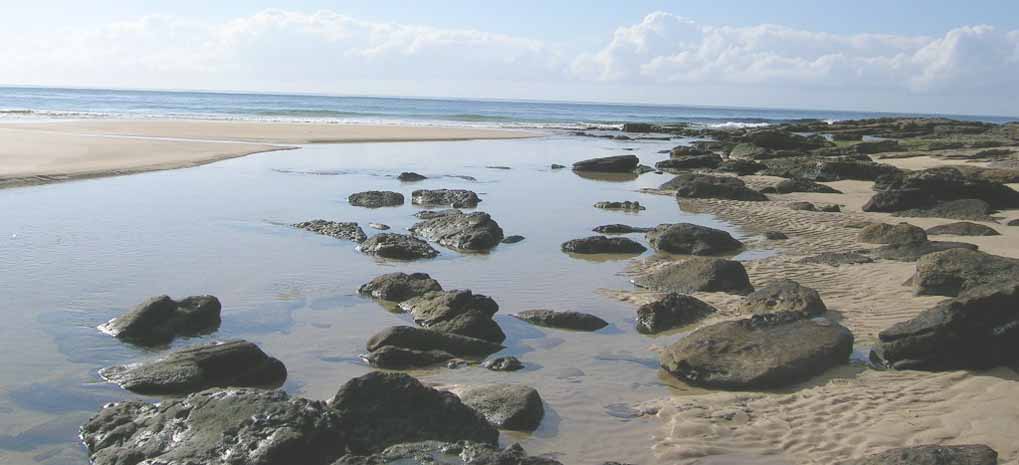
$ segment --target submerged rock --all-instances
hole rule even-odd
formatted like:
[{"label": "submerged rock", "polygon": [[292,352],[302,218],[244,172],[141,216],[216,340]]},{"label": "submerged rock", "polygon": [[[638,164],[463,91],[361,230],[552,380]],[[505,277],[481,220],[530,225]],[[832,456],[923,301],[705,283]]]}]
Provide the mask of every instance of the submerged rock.
[{"label": "submerged rock", "polygon": [[463,403],[479,412],[492,424],[501,429],[523,431],[533,431],[539,426],[544,414],[543,402],[539,394],[534,388],[517,384],[489,384],[487,385],[469,386],[453,390]]},{"label": "submerged rock", "polygon": [[425,220],[416,224],[410,228],[410,232],[414,235],[435,241],[442,245],[458,250],[481,251],[487,250],[499,244],[504,237],[502,228],[493,220],[489,214],[482,212],[475,212],[467,214],[449,214]]},{"label": "submerged rock", "polygon": [[168,343],[178,336],[193,336],[211,332],[217,329],[221,322],[221,304],[217,298],[209,295],[188,297],[178,302],[166,295],[162,295],[149,299],[125,314],[113,319],[98,327],[101,331],[122,340],[142,345],[156,345]]},{"label": "submerged rock", "polygon": [[520,235],[512,235],[504,238],[501,242],[503,244],[513,244],[521,242],[526,239],[524,236]]},{"label": "submerged rock", "polygon": [[736,294],[748,294],[754,290],[745,269],[740,262],[716,258],[700,257],[693,257],[678,263],[673,263],[634,279],[633,283],[639,287],[662,292],[690,293],[695,292],[724,292]]},{"label": "submerged rock", "polygon": [[542,309],[537,309],[533,310],[526,310],[513,315],[512,316],[535,325],[547,327],[580,331],[595,331],[603,328],[609,325],[609,323],[594,315],[579,312],[569,311],[557,311]]},{"label": "submerged rock", "polygon": [[900,223],[893,225],[882,223],[876,223],[864,227],[858,234],[858,240],[863,243],[882,244],[899,244],[922,243],[927,241],[927,234],[922,228],[906,223]]},{"label": "submerged rock", "polygon": [[691,324],[717,312],[714,307],[694,297],[684,294],[670,293],[660,299],[640,306],[637,311],[636,326],[637,331],[644,334],[654,334]]},{"label": "submerged rock", "polygon": [[401,308],[411,313],[416,323],[424,327],[438,331],[472,337],[500,343],[505,339],[505,335],[499,326],[492,318],[499,308],[497,303],[489,297],[473,293],[469,290],[456,290],[452,291],[432,292],[407,300],[400,304]]},{"label": "submerged rock", "polygon": [[380,223],[369,223],[368,226],[373,229],[385,231],[391,229],[388,225]]},{"label": "submerged rock", "polygon": [[278,386],[286,380],[287,372],[282,362],[266,354],[254,344],[243,340],[197,346],[173,352],[165,358],[139,364],[114,366],[100,370],[100,375],[105,379],[133,392],[144,394],[179,394],[196,392],[213,387],[245,387]]},{"label": "submerged rock", "polygon": [[487,360],[482,363],[481,366],[492,371],[516,371],[525,367],[520,360],[512,356],[506,356],[504,357],[499,357]]},{"label": "submerged rock", "polygon": [[370,365],[377,368],[399,370],[404,369],[426,367],[448,362],[457,357],[447,352],[439,350],[418,350],[392,346],[384,346],[361,356]]},{"label": "submerged rock", "polygon": [[651,231],[653,228],[636,227],[622,224],[610,224],[608,225],[604,225],[593,228],[593,231],[601,234],[618,234],[641,233]]},{"label": "submerged rock", "polygon": [[426,242],[413,236],[391,233],[380,233],[366,240],[357,247],[363,253],[380,257],[393,259],[410,260],[428,258],[433,258],[440,254]]},{"label": "submerged rock", "polygon": [[911,281],[915,295],[927,295],[958,296],[984,285],[995,285],[1019,282],[1019,259],[998,256],[962,248],[958,248],[929,254],[918,259]]},{"label": "submerged rock", "polygon": [[440,350],[461,357],[483,357],[503,349],[502,345],[486,340],[427,329],[407,326],[394,326],[385,329],[371,337],[366,344],[367,351],[371,352],[385,346],[391,346],[421,351]]},{"label": "submerged rock", "polygon": [[414,182],[424,180],[428,178],[423,175],[419,174],[415,172],[403,172],[398,176],[398,180],[402,182]]},{"label": "submerged rock", "polygon": [[387,191],[368,191],[351,194],[348,198],[349,205],[370,208],[375,208],[397,206],[403,205],[405,200],[403,194],[397,192]]},{"label": "submerged rock", "polygon": [[749,201],[764,201],[768,198],[759,192],[747,187],[743,181],[735,177],[684,173],[663,184],[659,188],[663,190],[675,190],[677,198],[696,198],[719,199]]},{"label": "submerged rock", "polygon": [[646,248],[639,243],[630,239],[622,237],[593,236],[585,238],[571,240],[560,245],[563,252],[578,254],[639,254],[645,252]]},{"label": "submerged rock", "polygon": [[992,449],[984,445],[954,445],[950,446],[932,445],[922,445],[903,448],[891,449],[881,453],[858,459],[841,462],[837,465],[998,465],[998,454]]},{"label": "submerged rock", "polygon": [[436,190],[417,190],[412,192],[411,199],[412,203],[416,205],[429,206],[447,206],[455,209],[462,208],[475,208],[481,200],[474,191],[459,189],[438,189]]},{"label": "submerged rock", "polygon": [[350,240],[356,242],[362,242],[368,237],[356,222],[336,222],[318,219],[292,225],[293,227],[332,237],[339,239]]},{"label": "submerged rock", "polygon": [[819,316],[827,312],[827,307],[816,290],[801,285],[795,281],[787,279],[780,279],[769,284],[748,295],[746,299],[740,304],[740,310],[745,313],[761,314],[780,313],[789,313],[796,314],[806,317],[812,317]]},{"label": "submerged rock", "polygon": [[625,201],[621,202],[617,201],[602,201],[594,204],[595,208],[614,210],[639,211],[645,210],[646,208],[636,201]]},{"label": "submerged rock", "polygon": [[579,161],[573,164],[573,170],[577,171],[615,173],[624,173],[631,172],[639,165],[639,158],[634,155],[623,155],[617,156],[597,158]]},{"label": "submerged rock", "polygon": [[929,235],[947,235],[970,236],[994,236],[1001,235],[996,230],[988,226],[965,221],[935,226],[927,229],[926,232]]},{"label": "submerged rock", "polygon": [[382,275],[375,278],[358,288],[359,293],[383,300],[399,302],[423,295],[429,292],[442,290],[440,283],[425,273],[410,273],[397,272]]},{"label": "submerged rock", "polygon": [[733,238],[728,232],[712,228],[689,223],[659,225],[653,230],[646,233],[646,238],[652,247],[659,251],[676,254],[697,255],[713,255],[731,252],[741,249],[744,245],[738,240]]}]

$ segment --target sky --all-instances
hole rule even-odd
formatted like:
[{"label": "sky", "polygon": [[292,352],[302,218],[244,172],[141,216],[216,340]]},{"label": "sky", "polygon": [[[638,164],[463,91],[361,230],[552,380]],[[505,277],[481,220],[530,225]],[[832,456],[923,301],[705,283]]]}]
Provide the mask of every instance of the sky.
[{"label": "sky", "polygon": [[0,85],[318,93],[333,94],[617,102],[998,115],[1019,116],[1019,0],[956,2],[942,1],[860,0],[852,2],[788,1],[586,1],[386,1],[262,0],[232,1],[162,0],[22,1],[0,0]]}]

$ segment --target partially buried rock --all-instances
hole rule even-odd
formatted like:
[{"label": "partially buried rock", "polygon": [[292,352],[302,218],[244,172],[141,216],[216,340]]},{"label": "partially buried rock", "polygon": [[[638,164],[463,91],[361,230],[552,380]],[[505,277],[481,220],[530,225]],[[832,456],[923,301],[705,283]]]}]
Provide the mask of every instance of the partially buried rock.
[{"label": "partially buried rock", "polygon": [[366,240],[359,245],[358,249],[363,253],[385,258],[407,260],[433,258],[440,254],[426,242],[420,239],[407,235],[391,233],[380,233]]},{"label": "partially buried rock", "polygon": [[1001,235],[996,230],[988,226],[970,222],[956,222],[932,227],[927,229],[926,232],[929,235],[947,235],[970,236],[994,236]]},{"label": "partially buried rock", "polygon": [[524,238],[526,237],[519,235],[512,235],[504,238],[501,242],[503,244],[513,244],[521,242],[526,239]]},{"label": "partially buried rock", "polygon": [[127,313],[99,326],[100,330],[119,339],[143,345],[156,345],[168,343],[178,336],[193,336],[217,330],[221,322],[221,305],[218,299],[212,296],[196,296],[188,297],[178,302],[165,295],[148,299]]},{"label": "partially buried rock", "polygon": [[639,160],[637,156],[633,155],[624,155],[620,156],[604,157],[579,161],[573,164],[573,171],[589,172],[620,173],[632,172],[639,165]]},{"label": "partially buried rock", "polygon": [[394,326],[385,329],[371,337],[366,344],[367,351],[371,352],[385,346],[392,346],[421,351],[440,350],[461,357],[483,357],[500,350],[504,347],[497,343],[481,339],[408,326]]},{"label": "partially buried rock", "polygon": [[788,313],[797,314],[806,317],[814,317],[824,314],[828,309],[816,290],[801,285],[795,281],[787,279],[780,279],[750,294],[740,305],[740,310],[745,313],[761,314],[778,313]]},{"label": "partially buried rock", "polygon": [[774,186],[761,191],[768,193],[772,192],[783,194],[797,192],[820,193],[841,193],[840,191],[825,185],[807,179],[799,178],[794,178],[790,179],[785,179],[781,181]]},{"label": "partially buried rock", "polygon": [[622,237],[592,236],[586,238],[570,240],[562,244],[561,249],[564,252],[578,254],[640,254],[647,250],[643,245],[630,239]]},{"label": "partially buried rock", "polygon": [[926,255],[917,260],[915,271],[911,279],[914,295],[927,295],[958,296],[984,285],[993,285],[1019,282],[1019,259],[997,256],[973,250],[958,248]]},{"label": "partially buried rock", "polygon": [[501,429],[523,431],[533,431],[539,426],[544,414],[543,400],[535,389],[527,386],[516,384],[488,384],[454,389],[453,391],[461,400],[464,404],[478,411],[491,423]]},{"label": "partially buried rock", "polygon": [[636,326],[637,331],[646,334],[654,334],[691,324],[717,312],[714,307],[694,297],[684,294],[670,293],[660,299],[640,306],[637,311]]},{"label": "partially buried rock", "polygon": [[449,214],[422,221],[409,228],[414,235],[435,241],[442,245],[458,250],[477,251],[484,251],[496,246],[503,240],[504,234],[502,229],[489,214],[482,212],[474,212],[467,214]]},{"label": "partially buried rock", "polygon": [[415,172],[403,172],[398,176],[398,180],[404,182],[414,182],[424,180],[428,178],[422,175]]},{"label": "partially buried rock", "polygon": [[768,198],[759,192],[747,187],[743,181],[737,178],[728,176],[718,176],[688,173],[683,173],[658,187],[663,190],[675,190],[677,198],[695,198],[718,199],[750,201],[764,201]]},{"label": "partially buried rock", "polygon": [[796,202],[787,203],[787,207],[792,210],[807,211],[816,211],[815,207],[812,203],[803,201]]},{"label": "partially buried rock", "polygon": [[404,197],[401,193],[389,191],[367,191],[352,194],[348,197],[348,201],[351,205],[369,208],[375,208],[397,206],[404,204]]},{"label": "partially buried rock", "polygon": [[713,255],[731,252],[741,249],[744,245],[740,241],[734,238],[727,232],[712,228],[689,223],[660,225],[646,234],[646,238],[652,247],[660,251],[676,254],[699,255]]},{"label": "partially buried rock", "polygon": [[873,263],[873,259],[859,253],[853,252],[824,252],[820,254],[803,258],[796,263],[803,264],[822,264],[835,267],[846,265],[852,265]]},{"label": "partially buried rock", "polygon": [[779,231],[767,231],[763,234],[766,239],[771,240],[786,240],[789,238],[786,234]]},{"label": "partially buried rock", "polygon": [[177,351],[162,359],[138,364],[108,367],[99,372],[103,378],[133,392],[144,394],[179,394],[196,392],[212,387],[278,386],[286,380],[287,372],[282,362],[267,355],[253,343],[241,340],[198,346]]},{"label": "partially buried rock", "polygon": [[382,275],[375,278],[358,289],[358,293],[369,295],[379,299],[396,302],[400,302],[423,295],[429,292],[442,290],[440,283],[425,273],[410,273],[397,272]]},{"label": "partially buried rock", "polygon": [[505,340],[505,335],[499,326],[492,318],[499,308],[497,303],[488,296],[473,293],[469,290],[455,290],[451,291],[432,292],[407,300],[400,304],[401,308],[411,313],[416,323],[424,327],[442,332],[477,338],[499,343]]},{"label": "partially buried rock", "polygon": [[640,287],[655,291],[684,293],[701,292],[724,292],[736,294],[748,294],[754,290],[745,269],[740,262],[716,258],[700,257],[692,257],[681,262],[670,264],[632,280],[634,284]]},{"label": "partially buried rock", "polygon": [[522,311],[512,316],[535,325],[554,328],[581,331],[595,331],[608,326],[607,322],[596,316],[584,313],[571,311],[557,311],[540,309]]},{"label": "partially buried rock", "polygon": [[953,445],[949,446],[933,445],[922,445],[903,448],[893,449],[877,454],[858,459],[841,462],[837,465],[998,465],[998,455],[993,449],[984,445]]},{"label": "partially buried rock", "polygon": [[611,224],[595,227],[592,231],[603,234],[618,234],[641,233],[651,231],[653,228],[636,227],[622,224]]},{"label": "partially buried rock", "polygon": [[594,204],[594,208],[598,208],[612,210],[639,211],[645,210],[646,208],[636,201],[625,201],[621,202],[617,201],[602,201]]},{"label": "partially buried rock", "polygon": [[[463,441],[454,443],[431,441],[400,444],[388,448],[382,452],[369,456],[347,455],[332,465],[429,465],[433,464],[454,465],[563,465],[562,463],[545,457],[529,456],[518,443],[502,449],[489,445]],[[614,465],[607,463],[601,465]]]},{"label": "partially buried rock", "polygon": [[889,260],[904,261],[910,262],[932,253],[953,249],[963,249],[976,250],[978,247],[974,244],[959,242],[937,241],[929,241],[925,242],[900,244],[889,244],[870,251],[876,257]]},{"label": "partially buried rock", "polygon": [[853,336],[845,327],[825,319],[803,319],[799,315],[785,314],[756,315],[750,319],[723,322],[696,330],[666,349],[661,356],[662,367],[671,374],[694,385],[727,389],[763,389],[787,386],[807,379],[835,366],[848,362],[853,347]]},{"label": "partially buried rock", "polygon": [[858,233],[858,240],[863,243],[882,244],[897,244],[922,243],[927,241],[927,234],[922,228],[906,223],[900,223],[893,225],[882,223],[867,225]]},{"label": "partially buried rock", "polygon": [[708,169],[717,168],[722,162],[721,157],[715,154],[705,154],[701,155],[691,155],[679,158],[672,158],[655,163],[655,167],[659,170],[671,173],[681,172],[696,169]]},{"label": "partially buried rock", "polygon": [[499,357],[487,360],[482,363],[481,366],[492,371],[516,371],[521,369],[524,367],[521,361],[515,357],[511,356],[507,356],[503,357]]},{"label": "partially buried rock", "polygon": [[336,222],[319,219],[295,224],[294,223],[293,227],[339,239],[350,240],[356,242],[362,242],[368,237],[356,222]]},{"label": "partially buried rock", "polygon": [[474,208],[481,201],[475,192],[462,189],[439,189],[437,190],[417,190],[412,192],[411,199],[412,203],[416,205],[429,206],[445,206],[453,208]]},{"label": "partially buried rock", "polygon": [[995,220],[990,215],[992,211],[989,203],[979,199],[963,199],[951,201],[942,202],[930,207],[909,209],[894,212],[893,216],[902,217],[927,217],[991,222]]}]

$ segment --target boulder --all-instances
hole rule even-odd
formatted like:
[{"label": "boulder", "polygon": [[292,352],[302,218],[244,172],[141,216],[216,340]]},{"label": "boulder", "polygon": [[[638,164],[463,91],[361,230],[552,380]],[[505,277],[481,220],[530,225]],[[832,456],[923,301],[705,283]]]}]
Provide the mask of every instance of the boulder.
[{"label": "boulder", "polygon": [[721,162],[716,169],[722,172],[729,172],[740,176],[753,175],[767,168],[764,164],[753,160],[733,159],[728,159]]},{"label": "boulder", "polygon": [[442,332],[482,339],[497,343],[504,341],[506,336],[498,325],[492,318],[499,308],[497,303],[489,297],[479,294],[474,294],[469,290],[454,290],[430,292],[418,297],[412,298],[401,303],[400,307],[412,315],[416,323],[426,328]]},{"label": "boulder", "polygon": [[522,431],[533,431],[539,426],[544,414],[543,402],[539,394],[533,387],[516,384],[488,384],[460,388],[452,390],[463,403],[479,412],[492,424],[500,429]]},{"label": "boulder", "polygon": [[464,213],[458,209],[445,209],[443,210],[425,210],[416,212],[413,216],[419,219],[425,220],[432,219],[444,216],[451,215],[460,215]]},{"label": "boulder", "polygon": [[644,334],[654,334],[694,323],[717,312],[714,307],[694,297],[685,294],[669,293],[660,299],[640,306],[637,311],[636,324],[637,331]]},{"label": "boulder", "polygon": [[694,385],[726,389],[763,389],[783,387],[805,380],[835,366],[847,363],[852,352],[853,336],[845,327],[824,318],[804,319],[799,315],[787,314],[756,315],[749,319],[724,322],[698,329],[667,348],[661,355],[662,368],[675,376]]},{"label": "boulder", "polygon": [[764,162],[768,167],[762,174],[788,178],[799,178],[822,182],[826,182],[842,180],[863,180],[872,181],[883,175],[898,173],[899,169],[892,166],[853,157],[790,157],[786,158],[768,160]]},{"label": "boulder", "polygon": [[631,172],[639,165],[639,160],[637,156],[633,155],[621,155],[616,156],[597,158],[579,161],[573,164],[573,171],[599,172],[610,173],[624,173]]},{"label": "boulder", "polygon": [[701,155],[691,155],[679,158],[672,158],[655,163],[655,168],[659,170],[672,173],[698,169],[711,169],[719,167],[722,162],[721,157],[715,154],[705,154]]},{"label": "boulder", "polygon": [[415,172],[403,172],[398,176],[398,180],[402,182],[414,182],[421,181],[427,179],[427,177],[423,175],[419,174]]},{"label": "boulder", "polygon": [[[915,190],[927,195],[933,200],[944,201],[967,199],[979,199],[988,203],[991,208],[1000,209],[1019,208],[1019,193],[1006,185],[981,179],[965,177],[958,169],[950,167],[940,167],[883,177],[875,185],[875,189],[882,190]],[[903,209],[916,207],[910,206]]]},{"label": "boulder", "polygon": [[369,223],[368,225],[370,228],[383,231],[391,229],[388,225],[380,223]]},{"label": "boulder", "polygon": [[217,298],[209,295],[188,297],[178,302],[164,294],[147,300],[125,314],[113,319],[98,327],[101,331],[122,340],[137,344],[150,346],[168,343],[178,336],[194,336],[215,331],[221,323],[221,304]]},{"label": "boulder", "polygon": [[487,340],[436,331],[428,329],[405,326],[394,326],[385,329],[371,337],[366,344],[366,349],[370,352],[385,346],[391,346],[421,351],[440,350],[461,357],[483,357],[503,349],[502,345]]},{"label": "boulder", "polygon": [[919,208],[928,206],[934,203],[934,200],[930,193],[917,189],[891,189],[882,191],[876,193],[862,206],[862,210],[866,212],[894,212],[903,210]]},{"label": "boulder", "polygon": [[863,243],[880,244],[897,244],[920,243],[927,242],[927,234],[922,228],[906,223],[899,223],[895,225],[880,223],[876,223],[864,227],[858,234],[858,240]]},{"label": "boulder", "polygon": [[524,367],[521,361],[515,357],[511,356],[504,356],[491,359],[484,361],[481,366],[492,371],[516,371],[522,369]]},{"label": "boulder", "polygon": [[741,143],[732,147],[728,154],[730,159],[735,159],[756,160],[768,158],[770,152],[768,149],[748,143]]},{"label": "boulder", "polygon": [[645,210],[646,208],[636,201],[602,201],[594,204],[593,207],[598,208],[612,210],[639,211]]},{"label": "boulder", "polygon": [[636,227],[622,224],[611,224],[599,226],[594,228],[593,231],[602,234],[618,234],[641,233],[651,231],[653,228]]},{"label": "boulder", "polygon": [[[331,465],[431,465],[435,464],[454,465],[564,465],[560,462],[540,456],[529,456],[518,443],[502,449],[489,445],[463,441],[454,443],[431,441],[418,442],[394,445],[377,454],[367,456],[347,455]],[[601,465],[613,465],[608,462]]]},{"label": "boulder", "polygon": [[955,445],[951,446],[931,445],[922,445],[903,448],[891,449],[884,452],[857,459],[840,462],[838,465],[998,465],[998,454],[992,449],[984,445]]},{"label": "boulder", "polygon": [[397,206],[403,205],[405,200],[403,194],[397,192],[387,191],[368,191],[351,194],[348,198],[349,205],[370,208],[375,208]]},{"label": "boulder", "polygon": [[1001,235],[994,229],[985,225],[964,221],[935,226],[927,229],[926,232],[929,235],[947,235],[970,236],[994,236]]},{"label": "boulder", "polygon": [[400,370],[404,369],[428,367],[448,362],[455,359],[455,356],[444,351],[438,350],[418,350],[392,346],[384,346],[361,356],[370,366],[383,369]]},{"label": "boulder", "polygon": [[822,137],[818,136],[806,137],[789,132],[767,129],[754,132],[743,138],[744,142],[752,144],[759,147],[771,150],[811,150],[832,145]]},{"label": "boulder", "polygon": [[489,214],[482,212],[475,212],[467,214],[450,214],[422,221],[416,224],[409,229],[412,234],[438,243],[457,250],[484,251],[493,248],[503,240],[504,236],[502,228],[493,220]]},{"label": "boulder", "polygon": [[378,299],[396,302],[401,302],[434,291],[441,291],[443,287],[426,273],[410,273],[396,272],[382,275],[359,287],[358,292],[364,295],[369,295]]},{"label": "boulder", "polygon": [[842,192],[825,185],[806,179],[796,178],[782,180],[772,187],[761,191],[767,193],[773,192],[783,194],[798,192],[819,193],[833,193],[837,194]]},{"label": "boulder", "polygon": [[623,237],[591,236],[586,238],[570,240],[561,245],[561,250],[566,253],[583,254],[640,254],[647,250],[643,245],[630,239]]},{"label": "boulder", "polygon": [[688,173],[684,173],[663,184],[658,188],[664,190],[675,190],[677,198],[705,198],[750,201],[766,201],[767,197],[759,192],[747,187],[744,182],[737,178],[729,176],[719,176]]},{"label": "boulder", "polygon": [[336,222],[319,219],[298,223],[291,225],[296,228],[339,239],[348,240],[360,243],[366,240],[367,236],[356,222]]},{"label": "boulder", "polygon": [[789,279],[780,279],[765,286],[748,295],[740,305],[740,312],[758,314],[787,313],[796,314],[808,318],[819,316],[827,312],[827,307],[816,290],[801,285],[797,282]]},{"label": "boulder", "polygon": [[246,387],[279,386],[286,380],[287,372],[282,362],[266,354],[254,344],[243,340],[235,340],[227,342],[207,344],[176,351],[162,359],[136,364],[113,366],[100,370],[100,375],[106,380],[117,384],[130,391],[142,394],[182,394],[196,392],[213,387]]},{"label": "boulder", "polygon": [[702,147],[696,146],[677,146],[672,149],[664,152],[669,153],[671,158],[682,158],[690,156],[711,155],[713,152]]},{"label": "boulder", "polygon": [[700,257],[692,257],[681,262],[670,264],[632,280],[636,286],[660,292],[690,293],[695,292],[724,292],[736,294],[748,294],[754,290],[745,269],[740,262],[716,258]]},{"label": "boulder", "polygon": [[929,254],[918,259],[911,281],[915,295],[939,295],[952,297],[962,295],[983,285],[993,285],[1019,282],[1019,259],[998,256],[962,248],[958,248]]},{"label": "boulder", "polygon": [[533,310],[526,310],[511,316],[538,326],[579,331],[595,331],[604,328],[610,324],[599,317],[593,315],[579,312],[569,311],[557,311],[542,309],[537,309]]},{"label": "boulder", "polygon": [[427,206],[444,206],[456,209],[463,208],[475,208],[481,201],[475,192],[469,190],[459,189],[437,189],[435,190],[416,190],[412,192],[411,199],[412,203],[416,205]]},{"label": "boulder", "polygon": [[872,250],[870,253],[877,257],[882,259],[911,262],[916,260],[923,256],[933,253],[953,249],[961,249],[976,250],[978,247],[974,244],[958,242],[938,241],[921,242],[900,244],[890,244]]},{"label": "boulder", "polygon": [[871,258],[856,252],[825,252],[820,254],[803,258],[796,263],[803,264],[822,264],[836,267],[844,265],[851,265],[872,263],[874,260]]},{"label": "boulder", "polygon": [[740,250],[743,246],[742,242],[732,237],[728,232],[712,228],[689,223],[679,223],[661,225],[646,233],[646,238],[652,247],[659,251],[676,254],[695,255],[713,255]]},{"label": "boulder", "polygon": [[963,199],[937,203],[932,206],[912,208],[894,212],[892,216],[903,217],[928,217],[991,222],[996,221],[990,217],[992,210],[987,202],[977,199]]},{"label": "boulder", "polygon": [[555,170],[563,169],[567,167],[566,166],[559,164],[551,164],[550,167],[550,169]]},{"label": "boulder", "polygon": [[384,258],[407,260],[433,258],[440,254],[426,242],[413,236],[391,233],[380,233],[366,240],[359,245],[358,249],[363,253]]}]

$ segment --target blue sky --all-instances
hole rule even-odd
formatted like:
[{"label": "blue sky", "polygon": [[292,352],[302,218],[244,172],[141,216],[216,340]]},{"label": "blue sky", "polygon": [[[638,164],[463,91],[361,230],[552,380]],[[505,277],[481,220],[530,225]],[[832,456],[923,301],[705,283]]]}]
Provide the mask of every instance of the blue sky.
[{"label": "blue sky", "polygon": [[357,94],[543,99],[998,114],[1016,115],[1019,105],[1019,1],[879,1],[833,2],[803,1],[601,1],[597,2],[481,1],[398,2],[394,1],[146,1],[97,0],[89,1],[4,2],[0,28],[0,84],[309,92]]}]

